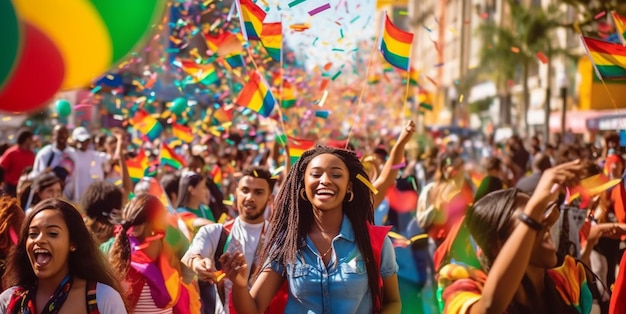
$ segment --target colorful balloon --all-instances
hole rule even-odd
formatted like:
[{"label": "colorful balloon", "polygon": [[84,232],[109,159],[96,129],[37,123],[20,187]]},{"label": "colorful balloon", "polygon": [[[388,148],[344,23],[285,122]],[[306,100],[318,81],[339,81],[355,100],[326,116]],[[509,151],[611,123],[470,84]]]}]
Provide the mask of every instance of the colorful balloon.
[{"label": "colorful balloon", "polygon": [[[44,0],[15,0],[11,1],[0,1],[0,26],[3,30],[3,49],[0,49],[0,111],[31,111],[46,103],[61,89],[69,89],[83,87],[117,63],[145,40],[153,27],[159,22],[167,6],[167,0],[69,0],[61,2]],[[33,55],[27,60],[29,52],[37,52],[36,59],[32,59]],[[35,68],[33,62],[40,66]]]},{"label": "colorful balloon", "polygon": [[178,97],[180,98],[176,98],[172,103],[172,106],[170,107],[170,111],[176,115],[180,115],[187,110],[187,99],[186,99],[182,97]]},{"label": "colorful balloon", "polygon": [[70,115],[72,110],[71,105],[68,101],[64,99],[60,99],[55,104],[58,115],[62,117],[66,117]]}]

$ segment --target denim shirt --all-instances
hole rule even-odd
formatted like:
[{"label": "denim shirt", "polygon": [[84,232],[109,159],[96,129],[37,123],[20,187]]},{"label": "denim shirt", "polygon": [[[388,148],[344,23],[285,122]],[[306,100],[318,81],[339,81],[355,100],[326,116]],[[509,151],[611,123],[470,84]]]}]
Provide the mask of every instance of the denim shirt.
[{"label": "denim shirt", "polygon": [[[284,274],[287,278],[289,286],[289,296],[284,313],[339,313],[343,314],[358,313],[371,313],[373,308],[372,299],[370,293],[366,268],[364,260],[358,248],[352,226],[348,218],[344,214],[340,232],[332,241],[333,254],[328,266],[324,264],[320,254],[309,237],[306,238],[306,245],[298,251],[296,263],[284,266],[272,261],[267,267],[280,274]],[[383,280],[397,273],[398,269],[391,240],[387,237],[384,242],[381,259],[380,272]]]}]

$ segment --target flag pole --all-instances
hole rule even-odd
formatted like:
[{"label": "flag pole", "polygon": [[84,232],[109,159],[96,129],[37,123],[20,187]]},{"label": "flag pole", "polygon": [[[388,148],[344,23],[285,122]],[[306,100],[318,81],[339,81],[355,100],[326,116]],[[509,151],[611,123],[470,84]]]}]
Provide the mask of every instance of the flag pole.
[{"label": "flag pole", "polygon": [[[596,65],[595,62],[592,57],[584,39],[584,35],[580,35],[580,38],[585,49],[585,52],[591,63],[593,67],[596,74],[600,80],[614,108],[616,114],[619,114],[619,110],[615,100],[610,92],[606,83]],[[626,124],[623,119],[620,119],[621,125],[623,130],[626,130]]]},{"label": "flag pole", "polygon": [[[356,104],[357,108],[357,112],[355,117],[359,116],[362,108],[361,107],[362,101],[367,85],[367,80],[373,64],[376,54],[376,50],[380,45],[382,28],[383,26],[383,22],[382,17],[386,15],[386,11],[383,11],[381,15],[380,21],[381,25],[376,37],[375,45],[373,45],[371,52],[370,58],[366,70],[365,78],[363,82],[359,97]],[[356,117],[352,123],[350,127],[346,141],[345,149],[349,147],[350,140],[353,134],[354,124],[356,123]]]}]

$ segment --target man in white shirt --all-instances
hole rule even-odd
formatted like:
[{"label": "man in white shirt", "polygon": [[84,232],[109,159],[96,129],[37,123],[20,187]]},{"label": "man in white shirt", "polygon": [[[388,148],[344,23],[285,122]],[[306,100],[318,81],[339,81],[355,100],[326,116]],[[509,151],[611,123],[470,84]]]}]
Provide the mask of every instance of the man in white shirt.
[{"label": "man in white shirt", "polygon": [[41,174],[52,171],[63,181],[68,195],[68,189],[69,187],[67,183],[71,181],[71,177],[73,172],[75,160],[75,150],[67,145],[69,134],[67,128],[63,125],[56,125],[52,132],[52,143],[43,147],[36,155],[34,164],[32,170],[28,176],[28,180],[34,180]]},{"label": "man in white shirt", "polygon": [[96,151],[92,148],[91,141],[91,134],[83,127],[76,127],[72,133],[72,140],[76,143],[75,158],[75,164],[74,171],[71,182],[71,189],[68,197],[75,201],[79,201],[81,196],[87,189],[91,183],[104,180],[104,166],[110,159],[105,153]]},{"label": "man in white shirt", "polygon": [[[224,225],[218,224],[212,224],[202,227],[195,236],[188,250],[182,259],[183,263],[197,274],[201,282],[214,283],[218,281],[215,273],[219,267],[219,260],[216,264],[215,257],[220,257],[225,251],[240,250],[245,254],[246,264],[251,265],[250,270],[257,266],[268,224],[264,217],[266,209],[273,199],[272,191],[275,181],[267,169],[260,167],[252,167],[243,171],[236,190],[236,204],[239,215],[233,222],[228,222]],[[229,299],[232,283],[224,277],[224,304],[222,309],[218,296],[216,300],[215,313],[229,313]],[[203,308],[202,313],[213,313],[214,309],[206,308],[212,302],[203,297]],[[217,253],[219,246],[225,246]],[[224,230],[230,228],[230,233]]]}]

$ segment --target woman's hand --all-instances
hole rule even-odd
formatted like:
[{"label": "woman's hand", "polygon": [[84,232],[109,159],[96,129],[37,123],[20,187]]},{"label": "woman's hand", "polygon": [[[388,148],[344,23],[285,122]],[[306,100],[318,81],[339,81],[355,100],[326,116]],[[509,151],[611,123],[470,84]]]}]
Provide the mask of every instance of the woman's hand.
[{"label": "woman's hand", "polygon": [[577,184],[584,169],[584,165],[578,160],[571,162],[562,164],[546,170],[543,174],[535,189],[528,203],[529,207],[537,210],[541,210],[541,212],[526,213],[534,216],[543,213],[549,203],[556,200],[560,191],[560,187],[567,186],[572,186]]},{"label": "woman's hand", "polygon": [[226,276],[234,283],[232,284],[247,288],[248,282],[248,266],[245,261],[244,255],[240,251],[232,254],[227,252],[220,257],[220,261],[222,265],[222,270]]},{"label": "woman's hand", "polygon": [[404,145],[408,143],[415,132],[416,128],[415,124],[412,120],[408,120],[405,125],[398,139],[398,143]]}]

